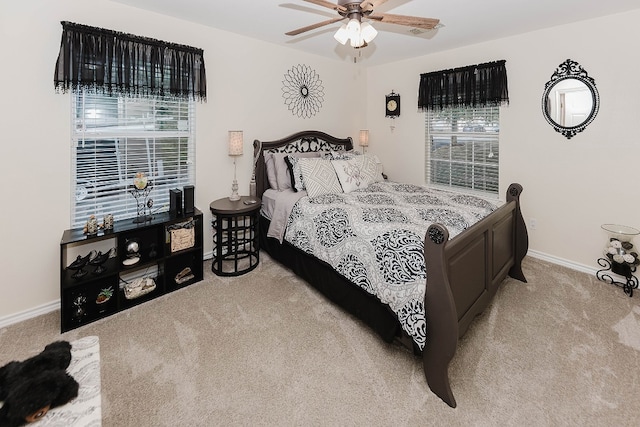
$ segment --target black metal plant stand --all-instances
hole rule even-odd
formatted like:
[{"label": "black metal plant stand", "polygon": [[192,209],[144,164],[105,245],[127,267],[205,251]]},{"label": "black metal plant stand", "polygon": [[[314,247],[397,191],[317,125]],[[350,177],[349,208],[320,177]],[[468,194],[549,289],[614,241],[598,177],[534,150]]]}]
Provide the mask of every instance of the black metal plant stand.
[{"label": "black metal plant stand", "polygon": [[[633,289],[637,289],[639,285],[638,278],[632,273],[636,273],[637,266],[626,263],[619,263],[606,258],[601,258],[596,261],[602,268],[596,272],[596,277],[600,280],[623,288],[623,290],[630,298],[633,294]],[[614,279],[608,272],[610,272],[626,278],[625,283]]]}]

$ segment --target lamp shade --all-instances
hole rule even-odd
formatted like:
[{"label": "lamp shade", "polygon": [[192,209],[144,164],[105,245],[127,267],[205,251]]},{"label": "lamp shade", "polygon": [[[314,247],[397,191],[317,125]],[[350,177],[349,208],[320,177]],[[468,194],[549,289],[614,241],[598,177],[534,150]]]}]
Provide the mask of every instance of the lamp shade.
[{"label": "lamp shade", "polygon": [[359,145],[363,147],[368,147],[369,145],[369,131],[367,130],[360,130],[359,137]]},{"label": "lamp shade", "polygon": [[243,131],[229,131],[229,156],[239,156],[243,154]]}]

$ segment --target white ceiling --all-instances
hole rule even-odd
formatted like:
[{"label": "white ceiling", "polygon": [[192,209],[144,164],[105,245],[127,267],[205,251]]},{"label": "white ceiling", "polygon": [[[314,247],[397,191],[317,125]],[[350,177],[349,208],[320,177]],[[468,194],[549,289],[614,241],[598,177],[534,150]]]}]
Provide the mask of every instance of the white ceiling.
[{"label": "white ceiling", "polygon": [[[441,19],[442,28],[415,35],[408,31],[412,28],[371,21],[379,34],[368,47],[358,50],[340,45],[333,39],[333,35],[342,23],[336,23],[294,37],[286,36],[285,32],[339,16],[333,10],[301,0],[111,0],[116,2],[174,17],[331,58],[351,61],[355,57],[365,65],[376,65],[550,27],[640,8],[639,0],[389,0],[374,11]],[[603,29],[594,28],[595,32]]]}]

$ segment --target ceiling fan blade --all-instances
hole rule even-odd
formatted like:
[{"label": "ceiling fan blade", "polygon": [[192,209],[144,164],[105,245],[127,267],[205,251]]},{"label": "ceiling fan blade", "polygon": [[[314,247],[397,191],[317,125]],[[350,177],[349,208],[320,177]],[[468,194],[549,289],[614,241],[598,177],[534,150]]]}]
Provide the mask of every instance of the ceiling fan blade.
[{"label": "ceiling fan blade", "polygon": [[342,17],[338,17],[328,20],[324,21],[287,32],[286,35],[293,36],[327,25],[329,25],[342,20],[346,18]]},{"label": "ceiling fan blade", "polygon": [[285,8],[302,12],[311,13],[325,17],[325,19],[331,18],[336,16],[335,11],[330,11],[327,9],[319,9],[315,7],[311,6],[306,6],[298,4],[288,3],[283,3],[278,6]]},{"label": "ceiling fan blade", "polygon": [[392,14],[381,14],[377,15],[369,15],[368,18],[369,19],[375,20],[380,22],[394,24],[408,26],[428,30],[435,28],[439,23],[439,19],[425,18]]},{"label": "ceiling fan blade", "polygon": [[347,10],[344,6],[324,0],[303,0],[311,3],[328,8],[339,11],[343,11],[343,12]]},{"label": "ceiling fan blade", "polygon": [[387,2],[389,0],[365,0],[360,3],[360,8],[364,10],[365,11],[371,11],[373,10],[379,6]]}]

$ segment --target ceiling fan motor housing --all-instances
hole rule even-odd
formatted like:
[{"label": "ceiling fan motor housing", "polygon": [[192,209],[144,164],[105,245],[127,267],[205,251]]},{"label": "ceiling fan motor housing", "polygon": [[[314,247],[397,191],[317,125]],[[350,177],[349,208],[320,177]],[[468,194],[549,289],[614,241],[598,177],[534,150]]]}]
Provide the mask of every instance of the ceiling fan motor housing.
[{"label": "ceiling fan motor housing", "polygon": [[361,21],[363,17],[365,17],[371,14],[373,10],[366,10],[361,7],[361,2],[354,2],[351,0],[339,0],[337,4],[347,9],[345,10],[337,10],[340,15],[345,17],[349,19],[355,19]]}]

